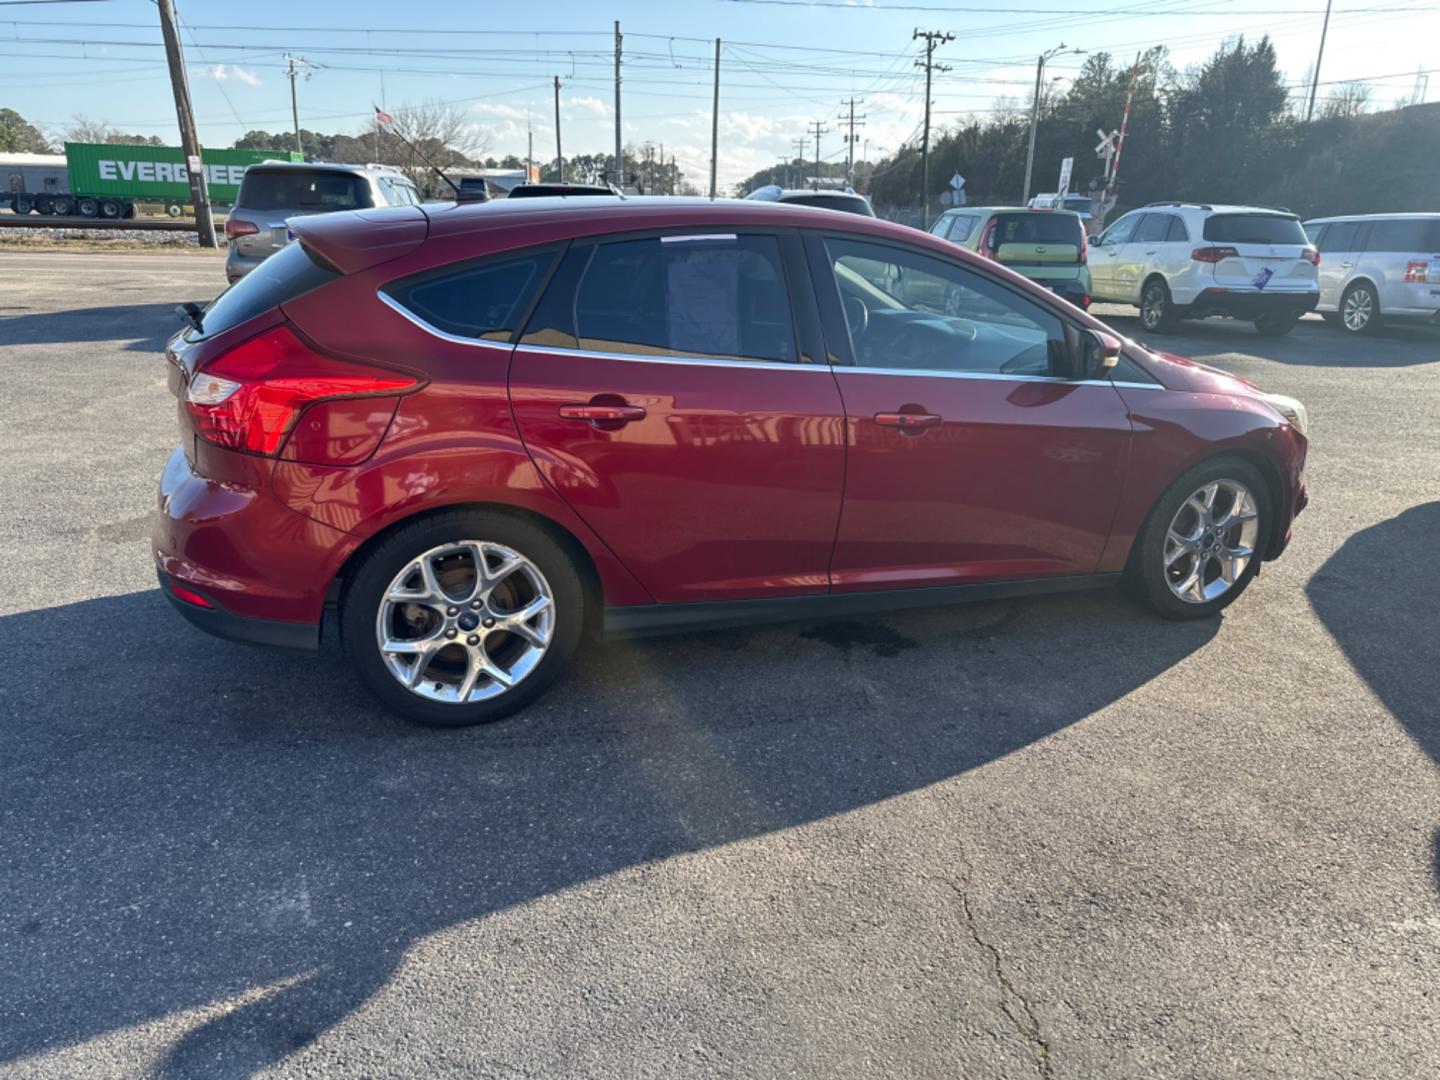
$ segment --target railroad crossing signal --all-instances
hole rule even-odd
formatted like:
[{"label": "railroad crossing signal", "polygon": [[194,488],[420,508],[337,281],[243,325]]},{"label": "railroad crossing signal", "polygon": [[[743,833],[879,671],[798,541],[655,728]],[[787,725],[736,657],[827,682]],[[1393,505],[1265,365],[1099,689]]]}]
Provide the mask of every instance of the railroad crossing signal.
[{"label": "railroad crossing signal", "polygon": [[1108,162],[1115,152],[1115,141],[1119,134],[1118,129],[1107,133],[1102,129],[1097,129],[1096,133],[1101,141],[1095,148],[1095,152],[1098,157]]}]

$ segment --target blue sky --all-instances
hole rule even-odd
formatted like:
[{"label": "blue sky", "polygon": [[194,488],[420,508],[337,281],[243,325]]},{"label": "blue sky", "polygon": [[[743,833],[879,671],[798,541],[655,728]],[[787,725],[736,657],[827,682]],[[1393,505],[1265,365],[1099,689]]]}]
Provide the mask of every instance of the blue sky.
[{"label": "blue sky", "polygon": [[[201,141],[226,146],[247,129],[288,130],[290,119],[284,52],[300,54],[316,65],[299,85],[301,125],[317,130],[357,131],[365,124],[372,99],[394,107],[428,98],[463,105],[495,155],[525,154],[527,127],[534,132],[536,158],[554,156],[552,77],[559,76],[565,155],[613,149],[613,19],[625,33],[624,135],[628,144],[661,143],[697,184],[708,175],[713,38],[723,38],[719,175],[722,188],[789,154],[812,121],[822,121],[821,156],[842,159],[841,99],[864,98],[860,153],[876,159],[916,133],[923,113],[923,76],[916,66],[915,28],[955,33],[935,56],[953,69],[937,78],[933,98],[937,126],[992,109],[1000,97],[1023,100],[1033,80],[1037,53],[1060,44],[1131,58],[1142,47],[1165,42],[1180,67],[1204,59],[1230,34],[1273,35],[1289,82],[1302,82],[1318,46],[1324,0],[1032,0],[827,0],[824,4],[714,0],[452,4],[407,7],[378,1],[177,0]],[[131,131],[179,141],[152,0],[103,0],[91,3],[0,4],[0,101],[58,135],[77,113]],[[1321,79],[1371,78],[1378,105],[1412,94],[1417,68],[1440,67],[1440,3],[1423,0],[1336,0]],[[1046,76],[1072,77],[1084,57],[1064,54],[1052,61]],[[1429,99],[1440,99],[1438,72]]]}]

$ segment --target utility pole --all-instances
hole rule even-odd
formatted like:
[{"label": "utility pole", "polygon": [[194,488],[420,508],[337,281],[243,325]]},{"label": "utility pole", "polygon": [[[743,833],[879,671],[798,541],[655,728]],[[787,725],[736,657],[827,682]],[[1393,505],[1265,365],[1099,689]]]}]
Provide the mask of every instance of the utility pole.
[{"label": "utility pole", "polygon": [[617,188],[624,190],[624,169],[622,143],[621,90],[622,40],[619,20],[614,21],[615,48],[615,111],[614,156]]},{"label": "utility pole", "polygon": [[821,168],[820,145],[820,136],[828,131],[821,121],[814,121],[809,126],[814,129],[811,133],[815,140],[815,156],[816,172],[812,186],[815,190],[819,190],[819,184]]},{"label": "utility pole", "polygon": [[714,78],[712,106],[712,153],[710,165],[710,175],[709,196],[712,201],[717,195],[718,135],[718,114],[720,75],[721,39],[717,37],[715,43]]},{"label": "utility pole", "polygon": [[922,31],[917,28],[912,35],[912,41],[921,38],[925,38],[925,59],[916,61],[916,66],[923,67],[926,75],[925,102],[922,144],[922,228],[929,227],[930,183],[928,164],[931,111],[931,87],[933,71],[949,72],[949,66],[937,65],[933,60],[933,54],[938,45],[954,40],[953,33]]},{"label": "utility pole", "polygon": [[[1043,70],[1048,60],[1067,51],[1063,41],[1060,45],[1041,54],[1038,59],[1035,88],[1032,103],[1032,112],[1022,205],[1028,205],[1033,167],[1034,156],[1042,89]],[[1085,52],[1081,49],[1067,50],[1077,54]]]},{"label": "utility pole", "polygon": [[200,155],[201,150],[195,127],[188,84],[171,0],[156,0],[159,13],[184,153],[186,157],[187,171],[196,218],[199,246],[211,248],[217,247],[207,184]]},{"label": "utility pole", "polygon": [[803,178],[806,139],[803,137],[793,140],[795,151],[794,162],[797,174],[796,179],[796,187],[803,189],[804,185]]},{"label": "utility pole", "polygon": [[856,133],[856,128],[864,126],[865,115],[856,116],[855,111],[856,104],[864,104],[863,98],[858,100],[852,97],[848,102],[841,101],[842,107],[848,104],[848,121],[843,113],[839,122],[848,129],[846,140],[848,153],[846,178],[849,185],[853,186],[854,164],[855,159],[854,146],[859,137]]},{"label": "utility pole", "polygon": [[527,109],[527,166],[525,180],[526,183],[531,182],[534,175],[533,142],[533,130],[531,127]]},{"label": "utility pole", "polygon": [[[661,175],[661,181],[662,187],[668,188],[669,183],[666,168],[666,163],[663,140],[659,145],[659,160]],[[665,193],[669,195],[668,189]]]},{"label": "utility pole", "polygon": [[1313,76],[1305,120],[1308,122],[1312,119],[1320,77],[1320,73],[1331,10],[1331,0],[1327,0],[1327,6]]},{"label": "utility pole", "polygon": [[290,84],[292,103],[292,120],[296,151],[303,154],[303,146],[301,141],[296,90],[297,77],[301,75],[308,79],[310,77],[309,64],[304,58],[286,53],[284,57],[288,65],[286,74]]},{"label": "utility pole", "polygon": [[560,90],[561,83],[559,77],[554,76],[554,99],[557,166],[560,184],[565,182],[564,161],[561,146]]}]

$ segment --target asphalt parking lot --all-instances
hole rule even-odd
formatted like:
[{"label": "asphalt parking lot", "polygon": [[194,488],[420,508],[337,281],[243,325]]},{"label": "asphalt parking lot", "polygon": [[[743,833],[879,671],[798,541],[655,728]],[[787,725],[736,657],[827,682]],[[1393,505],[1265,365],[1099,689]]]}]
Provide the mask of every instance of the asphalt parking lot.
[{"label": "asphalt parking lot", "polygon": [[171,612],[155,587],[146,520],[176,425],[160,352],[181,300],[205,301],[223,284],[220,264],[195,255],[0,255],[0,1074],[8,1077],[329,1075],[872,1077],[1420,1077],[1440,1072],[1440,330],[1410,329],[1355,343],[1311,318],[1279,342],[1260,339],[1247,324],[1201,323],[1154,341],[1306,401],[1312,419],[1311,501],[1289,550],[1222,619],[1166,625],[1110,592],[589,648],[572,676],[522,716],[488,728],[446,733],[410,727],[380,712],[334,661],[266,653],[204,637]]}]

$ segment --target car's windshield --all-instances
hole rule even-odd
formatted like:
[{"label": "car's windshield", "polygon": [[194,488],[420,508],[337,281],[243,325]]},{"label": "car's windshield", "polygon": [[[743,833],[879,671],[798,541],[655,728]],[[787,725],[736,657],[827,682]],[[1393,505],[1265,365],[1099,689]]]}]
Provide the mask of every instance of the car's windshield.
[{"label": "car's windshield", "polygon": [[348,173],[326,170],[258,169],[253,167],[246,172],[237,200],[237,207],[254,210],[345,210],[372,206],[368,186],[363,178]]},{"label": "car's windshield", "polygon": [[1283,244],[1307,245],[1309,241],[1299,220],[1292,215],[1274,214],[1216,214],[1206,220],[1203,234],[1205,240],[1232,243]]}]

